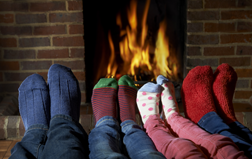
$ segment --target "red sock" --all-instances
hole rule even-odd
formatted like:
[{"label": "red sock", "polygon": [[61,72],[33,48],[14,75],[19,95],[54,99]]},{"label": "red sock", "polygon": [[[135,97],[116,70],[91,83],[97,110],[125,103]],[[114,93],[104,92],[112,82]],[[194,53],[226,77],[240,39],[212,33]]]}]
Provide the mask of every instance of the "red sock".
[{"label": "red sock", "polygon": [[185,116],[189,119],[195,123],[199,123],[198,122],[203,116],[209,112],[213,111],[217,111],[216,110],[214,103],[212,92],[213,72],[210,66],[198,66],[196,67],[190,71],[184,80],[182,85],[181,94],[183,102]]},{"label": "red sock", "polygon": [[126,120],[131,120],[136,121],[135,114],[136,116],[136,99],[137,89],[135,86],[133,81],[126,75],[120,78],[118,82],[119,87],[118,90],[118,98],[120,110],[120,116],[121,122],[125,121]]},{"label": "red sock", "polygon": [[214,74],[213,91],[214,95],[214,100],[216,107],[217,112],[219,116],[223,119],[226,124],[229,124],[237,120],[235,116],[232,100],[235,89],[236,84],[237,80],[237,75],[233,68],[227,64],[223,64],[219,66],[218,66]]},{"label": "red sock", "polygon": [[116,118],[116,107],[117,99],[116,101],[117,95],[117,82],[115,79],[111,78],[103,78],[99,80],[99,81],[95,86],[93,90],[92,99],[92,106],[95,119],[95,123],[101,118],[105,116],[111,116],[115,118]]}]

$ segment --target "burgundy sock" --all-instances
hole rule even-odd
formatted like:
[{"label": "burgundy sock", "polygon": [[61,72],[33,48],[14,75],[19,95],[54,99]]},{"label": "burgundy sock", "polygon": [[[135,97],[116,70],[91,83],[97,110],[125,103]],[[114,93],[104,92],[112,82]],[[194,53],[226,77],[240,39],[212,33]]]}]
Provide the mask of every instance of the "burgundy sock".
[{"label": "burgundy sock", "polygon": [[225,123],[229,124],[237,120],[235,116],[232,100],[235,89],[236,84],[237,80],[237,75],[233,68],[227,64],[223,64],[219,66],[218,66],[214,74],[213,90],[214,96],[214,100],[216,107],[217,112],[219,116],[223,119]]},{"label": "burgundy sock", "polygon": [[117,82],[115,79],[111,78],[103,78],[99,80],[99,81],[95,86],[93,90],[92,99],[92,106],[95,119],[95,123],[101,118],[105,116],[111,116],[114,118],[116,118],[116,107],[117,99],[116,101],[117,93]]},{"label": "burgundy sock", "polygon": [[186,117],[195,123],[199,123],[198,122],[203,116],[209,112],[214,111],[216,111],[213,98],[212,91],[213,74],[212,70],[210,66],[198,66],[196,67],[190,71],[184,80],[182,85],[181,94],[183,102],[184,108],[184,112]]},{"label": "burgundy sock", "polygon": [[120,110],[120,116],[121,122],[125,121],[126,120],[131,120],[136,121],[135,114],[136,116],[136,99],[137,89],[132,80],[126,75],[125,75],[121,77],[118,82],[119,87],[118,92],[118,98]]}]

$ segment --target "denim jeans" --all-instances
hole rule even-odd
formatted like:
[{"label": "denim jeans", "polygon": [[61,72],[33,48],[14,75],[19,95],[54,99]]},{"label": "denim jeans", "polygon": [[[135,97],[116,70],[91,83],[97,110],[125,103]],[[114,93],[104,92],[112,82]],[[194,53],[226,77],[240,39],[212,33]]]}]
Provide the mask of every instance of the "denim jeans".
[{"label": "denim jeans", "polygon": [[218,116],[216,112],[209,112],[202,117],[198,123],[199,126],[204,129],[210,133],[215,134],[220,134],[224,136],[226,136],[232,139],[234,143],[238,146],[240,150],[244,151],[245,155],[250,158],[252,158],[252,146],[251,142],[252,134],[249,129],[243,126],[238,122],[232,123],[231,126],[228,125],[224,123],[222,119]]},{"label": "denim jeans", "polygon": [[[109,158],[107,159],[118,158],[125,159],[129,155],[130,158],[135,159],[146,158],[150,159],[153,158],[157,159],[161,158],[163,159],[165,158],[161,153],[157,151],[152,141],[147,135],[134,121],[128,120],[122,122],[120,126],[116,119],[109,116],[105,116],[100,119],[96,124],[95,128],[91,132],[89,136],[89,145],[90,153],[89,158],[94,159]],[[123,148],[125,144],[127,154],[124,153]],[[121,133],[123,133],[123,138]]]},{"label": "denim jeans", "polygon": [[50,128],[44,125],[33,125],[29,127],[21,141],[16,144],[11,151],[10,159],[27,159],[27,158],[31,159],[35,158],[48,159],[56,159],[58,158],[63,159],[76,158],[74,159],[80,158],[87,159],[89,154],[88,145],[88,137],[86,133],[82,127],[79,123],[74,122],[70,116],[62,115],[56,115],[51,119],[50,124]]}]

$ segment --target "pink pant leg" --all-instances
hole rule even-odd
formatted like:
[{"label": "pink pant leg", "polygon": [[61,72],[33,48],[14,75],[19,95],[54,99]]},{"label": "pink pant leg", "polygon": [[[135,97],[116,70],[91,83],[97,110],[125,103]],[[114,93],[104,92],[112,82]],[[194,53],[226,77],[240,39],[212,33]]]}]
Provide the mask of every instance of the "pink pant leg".
[{"label": "pink pant leg", "polygon": [[190,158],[195,159],[206,158],[205,154],[201,151],[201,149],[196,146],[192,141],[185,139],[181,138],[177,138],[171,135],[170,131],[169,130],[165,125],[158,115],[153,115],[149,117],[144,126],[146,130],[147,133],[154,143],[158,151],[162,153],[166,158],[176,158],[180,159],[185,158]]},{"label": "pink pant leg", "polygon": [[237,147],[230,138],[217,134],[210,134],[199,127],[195,124],[189,120],[181,116],[179,113],[176,112],[169,116],[167,120],[168,124],[172,127],[171,128],[179,137],[188,139],[192,141],[196,144],[199,145],[204,152],[206,154],[211,158],[222,158],[226,159],[230,158],[234,159],[241,158],[246,158],[246,157],[242,151],[239,151]]}]

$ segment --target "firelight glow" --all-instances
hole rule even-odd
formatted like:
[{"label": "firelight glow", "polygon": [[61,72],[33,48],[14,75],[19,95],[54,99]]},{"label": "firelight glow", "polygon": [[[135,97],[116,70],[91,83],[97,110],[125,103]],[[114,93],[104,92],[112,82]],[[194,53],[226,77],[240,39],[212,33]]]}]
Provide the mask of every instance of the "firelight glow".
[{"label": "firelight glow", "polygon": [[[161,21],[157,36],[156,44],[154,54],[154,59],[150,64],[150,55],[149,51],[150,45],[146,39],[148,30],[148,27],[146,23],[150,1],[151,0],[147,0],[145,5],[141,26],[141,32],[142,33],[138,33],[137,26],[138,26],[137,21],[137,0],[131,0],[129,9],[127,10],[127,14],[129,25],[130,26],[126,26],[126,29],[122,29],[122,25],[121,18],[120,14],[117,15],[116,20],[117,24],[120,28],[120,36],[124,38],[119,42],[120,55],[123,61],[123,67],[121,70],[120,74],[136,75],[136,73],[139,68],[146,71],[153,72],[155,79],[160,73],[166,77],[173,78],[177,74],[176,70],[176,65],[172,65],[172,71],[169,67],[168,59],[170,54],[169,51],[169,41],[165,34],[166,28],[166,21]],[[114,45],[111,36],[110,31],[108,37],[111,51],[111,55],[107,69],[107,73],[111,76],[115,76],[118,66],[115,62],[115,54]],[[139,34],[141,38],[138,39]]]}]

